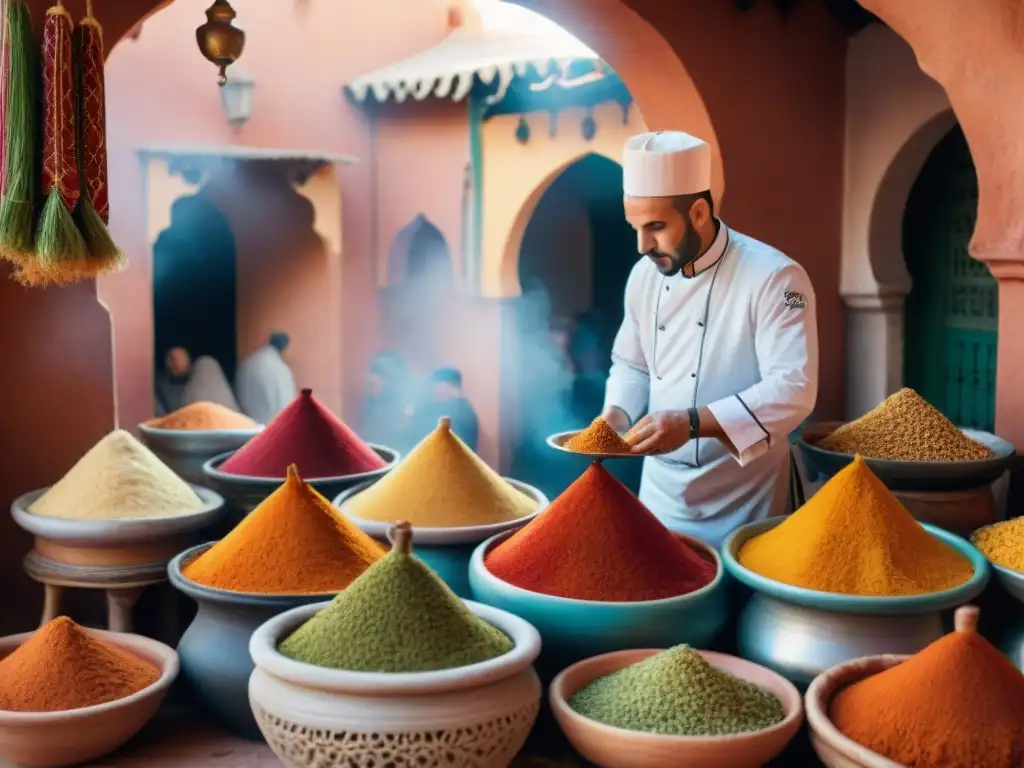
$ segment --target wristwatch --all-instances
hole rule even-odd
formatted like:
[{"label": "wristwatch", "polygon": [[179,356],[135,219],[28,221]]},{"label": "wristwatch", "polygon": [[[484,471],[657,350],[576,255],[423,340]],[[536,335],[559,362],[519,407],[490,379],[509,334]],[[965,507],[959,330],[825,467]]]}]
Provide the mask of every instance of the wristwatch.
[{"label": "wristwatch", "polygon": [[700,423],[699,412],[697,408],[689,408],[687,410],[689,421],[689,439],[695,439],[699,437],[700,429]]}]

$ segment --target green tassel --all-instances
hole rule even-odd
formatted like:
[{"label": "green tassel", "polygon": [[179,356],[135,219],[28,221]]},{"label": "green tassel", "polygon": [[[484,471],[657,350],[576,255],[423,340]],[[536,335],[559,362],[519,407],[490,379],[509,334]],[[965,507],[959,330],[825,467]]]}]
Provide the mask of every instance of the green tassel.
[{"label": "green tassel", "polygon": [[7,97],[4,114],[4,194],[0,200],[0,254],[13,261],[20,262],[31,258],[33,247],[33,215],[37,184],[36,169],[38,114],[37,91],[38,69],[38,53],[32,31],[30,14],[25,0],[6,0],[4,22],[7,27],[9,54]]},{"label": "green tassel", "polygon": [[108,228],[92,204],[88,196],[87,190],[83,189],[83,193],[75,212],[75,217],[85,245],[89,261],[88,268],[93,275],[108,274],[119,270],[124,264],[124,256],[113,240]]},{"label": "green tassel", "polygon": [[[55,189],[47,196],[40,218],[36,236],[35,251],[35,259],[41,272],[45,274],[48,282],[59,283],[68,283],[82,279],[83,273],[88,271],[86,263],[88,252],[85,241],[78,229],[74,217],[67,209],[59,192]],[[33,275],[34,270],[25,268],[26,276],[30,282],[34,282]]]}]

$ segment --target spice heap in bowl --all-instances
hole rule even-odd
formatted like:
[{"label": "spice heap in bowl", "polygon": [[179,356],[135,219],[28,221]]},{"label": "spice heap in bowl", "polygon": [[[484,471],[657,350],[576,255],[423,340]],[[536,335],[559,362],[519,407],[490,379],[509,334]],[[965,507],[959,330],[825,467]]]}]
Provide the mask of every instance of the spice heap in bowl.
[{"label": "spice heap in bowl", "polygon": [[827,671],[814,680],[805,698],[813,746],[827,767],[926,766],[930,768],[1017,768],[1024,763],[1024,676],[976,631],[978,609],[966,605],[956,611],[956,629],[912,656],[881,656],[852,660]]},{"label": "spice heap in bowl", "polygon": [[739,642],[742,655],[776,669],[799,682],[808,683],[820,671],[850,658],[884,652],[916,652],[941,635],[940,612],[977,596],[987,581],[988,567],[980,553],[958,536],[918,523],[879,480],[859,456],[836,475],[791,516],[750,523],[734,532],[723,545],[725,564],[731,574],[755,592],[741,614]]},{"label": "spice heap in bowl", "polygon": [[397,461],[399,454],[389,448],[367,444],[313,395],[312,390],[305,389],[256,436],[235,452],[219,455],[206,462],[203,469],[209,483],[245,512],[249,512],[283,482],[288,466],[295,464],[306,480],[329,499],[346,489],[363,481],[383,476]]},{"label": "spice heap in bowl", "polygon": [[153,640],[134,635],[88,630],[62,615],[32,633],[0,639],[0,758],[25,766],[53,766],[75,764],[96,758],[119,747],[136,733],[154,714],[179,669],[175,651]]},{"label": "spice heap in bowl", "polygon": [[247,683],[253,668],[247,650],[252,631],[269,618],[291,608],[323,600],[344,589],[386,553],[382,546],[359,530],[310,485],[303,482],[293,464],[284,483],[220,541],[183,552],[168,566],[171,584],[196,601],[200,609],[179,643],[183,677],[204,707],[236,733],[249,738],[260,738],[248,704]]},{"label": "spice heap in bowl", "polygon": [[17,523],[36,537],[35,549],[39,555],[58,562],[78,563],[77,551],[90,548],[94,553],[89,559],[95,566],[101,552],[120,567],[147,566],[162,555],[167,558],[187,544],[198,531],[214,521],[222,509],[223,501],[215,492],[185,483],[152,452],[125,430],[115,430],[99,441],[54,486],[26,494],[12,504],[12,516]]},{"label": "spice heap in bowl", "polygon": [[802,721],[802,700],[795,687],[779,675],[742,659],[680,645],[664,651],[644,650],[616,652],[581,661],[559,674],[551,686],[550,699],[557,721],[577,750],[591,761],[606,768],[669,768],[683,763],[734,768],[761,766],[780,752],[798,730]]},{"label": "spice heap in bowl", "polygon": [[699,646],[711,641],[727,617],[717,552],[697,541],[672,534],[627,488],[596,462],[531,522],[516,533],[500,534],[481,544],[473,554],[469,575],[475,599],[520,615],[538,627],[544,640],[544,660],[558,666],[591,655],[624,648],[663,647],[684,642]]},{"label": "spice heap in bowl", "polygon": [[199,484],[206,482],[202,467],[206,461],[225,452],[237,450],[261,430],[263,426],[248,417],[220,404],[209,402],[194,402],[168,414],[139,424],[141,438],[164,462],[186,481]]},{"label": "spice heap in bowl", "polygon": [[389,474],[377,481],[354,487],[342,493],[336,501],[339,508],[364,531],[382,541],[400,513],[413,526],[418,557],[428,564],[461,597],[469,597],[468,564],[473,550],[479,542],[498,533],[520,527],[535,516],[548,502],[541,492],[523,483],[503,478],[470,449],[451,429],[450,418],[441,418],[437,427],[418,444]]},{"label": "spice heap in bowl", "polygon": [[572,436],[562,444],[563,448],[569,451],[585,454],[626,454],[631,452],[632,448],[602,417],[597,417],[588,427]]},{"label": "spice heap in bowl", "polygon": [[539,709],[540,683],[531,665],[539,652],[540,638],[527,622],[500,610],[461,601],[412,551],[413,528],[404,521],[394,527],[392,551],[366,571],[330,603],[300,607],[269,620],[255,632],[249,647],[256,667],[248,686],[253,711],[268,743],[284,764],[296,768],[330,763],[424,762],[456,766],[507,765],[524,743]]}]

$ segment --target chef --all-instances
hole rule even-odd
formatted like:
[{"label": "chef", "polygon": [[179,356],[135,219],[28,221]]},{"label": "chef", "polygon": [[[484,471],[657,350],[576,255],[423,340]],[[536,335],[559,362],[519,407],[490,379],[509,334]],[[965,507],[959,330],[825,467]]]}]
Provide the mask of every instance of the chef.
[{"label": "chef", "polygon": [[818,346],[814,292],[804,268],[778,250],[732,229],[716,217],[711,192],[711,151],[708,143],[682,132],[666,131],[636,135],[626,142],[623,166],[624,214],[637,233],[640,257],[626,282],[624,319],[615,339],[603,415],[645,459],[639,499],[673,531],[695,536],[716,547],[740,524],[787,512],[790,475],[789,434],[812,412],[817,394]]}]

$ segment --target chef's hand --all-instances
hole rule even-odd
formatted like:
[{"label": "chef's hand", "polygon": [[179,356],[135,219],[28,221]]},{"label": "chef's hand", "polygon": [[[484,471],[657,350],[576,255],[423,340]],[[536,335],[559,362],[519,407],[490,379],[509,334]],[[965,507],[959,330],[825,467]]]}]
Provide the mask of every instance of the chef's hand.
[{"label": "chef's hand", "polygon": [[677,450],[688,442],[690,434],[690,421],[686,411],[659,411],[645,416],[626,433],[625,439],[632,447],[632,452],[642,454],[663,454]]},{"label": "chef's hand", "polygon": [[630,426],[630,419],[624,411],[617,407],[612,406],[605,409],[601,414],[601,418],[620,434],[626,433]]}]

